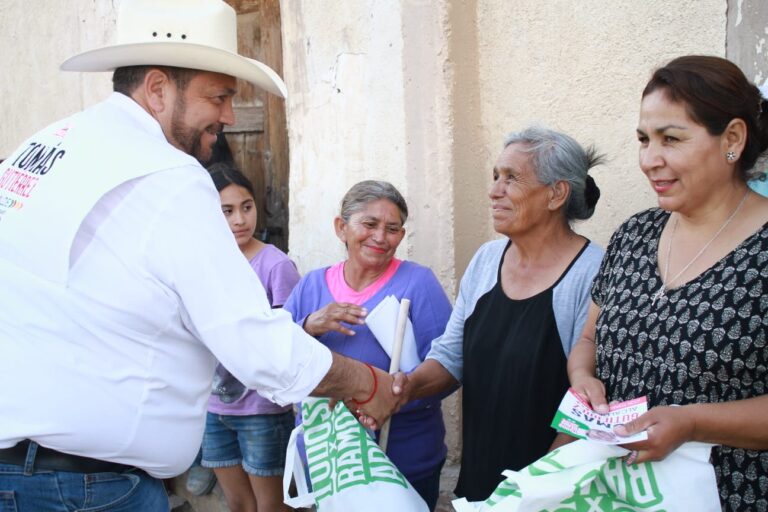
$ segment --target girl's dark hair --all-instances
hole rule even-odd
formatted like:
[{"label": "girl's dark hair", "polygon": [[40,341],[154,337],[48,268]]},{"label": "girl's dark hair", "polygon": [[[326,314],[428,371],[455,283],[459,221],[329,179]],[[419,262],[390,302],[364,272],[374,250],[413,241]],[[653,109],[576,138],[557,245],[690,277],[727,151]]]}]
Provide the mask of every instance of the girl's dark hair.
[{"label": "girl's dark hair", "polygon": [[234,158],[226,137],[222,131],[217,134],[217,139],[212,148],[211,157],[206,161],[200,161],[201,165],[207,168],[218,162],[224,162],[235,166]]},{"label": "girl's dark hair", "polygon": [[217,191],[221,192],[225,188],[230,185],[236,185],[245,188],[255,200],[256,197],[253,185],[249,179],[231,163],[227,162],[219,162],[207,167]]},{"label": "girl's dark hair", "polygon": [[768,101],[764,100],[758,88],[748,80],[738,66],[721,57],[692,55],[677,58],[655,71],[643,91],[642,98],[661,89],[670,101],[684,104],[691,119],[705,127],[712,136],[721,135],[732,120],[738,118],[743,120],[747,127],[747,139],[743,152],[739,157],[737,169],[745,182],[763,173],[751,172],[757,160],[768,148]]}]

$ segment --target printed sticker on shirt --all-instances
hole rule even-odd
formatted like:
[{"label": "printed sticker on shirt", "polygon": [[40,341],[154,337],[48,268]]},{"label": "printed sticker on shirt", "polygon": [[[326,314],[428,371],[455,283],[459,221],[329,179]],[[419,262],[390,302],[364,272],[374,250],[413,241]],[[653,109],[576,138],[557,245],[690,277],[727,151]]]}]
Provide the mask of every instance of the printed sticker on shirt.
[{"label": "printed sticker on shirt", "polygon": [[40,181],[55,171],[57,164],[66,156],[66,150],[60,146],[69,129],[69,125],[57,128],[44,142],[34,140],[29,142],[0,165],[0,220],[4,214],[15,210],[19,210],[23,207],[24,201],[32,196]]}]

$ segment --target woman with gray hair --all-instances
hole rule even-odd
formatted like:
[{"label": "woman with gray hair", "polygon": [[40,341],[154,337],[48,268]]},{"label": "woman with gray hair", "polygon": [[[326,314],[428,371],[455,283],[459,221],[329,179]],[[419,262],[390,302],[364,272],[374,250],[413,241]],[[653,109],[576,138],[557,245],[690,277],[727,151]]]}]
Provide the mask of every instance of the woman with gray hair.
[{"label": "woman with gray hair", "polygon": [[590,284],[599,266],[604,251],[572,230],[571,222],[592,216],[600,191],[587,171],[602,161],[593,149],[585,149],[567,135],[537,126],[509,136],[492,172],[493,181],[489,191],[494,230],[505,237],[484,244],[475,255],[463,277],[454,309],[444,334],[435,340],[425,362],[409,374],[396,374],[393,391],[402,395],[401,404],[463,385],[463,454],[456,494],[473,502],[486,499],[502,479],[502,470],[519,470],[567,440],[548,426],[568,386],[567,357],[584,324],[588,307]]},{"label": "woman with gray hair", "polygon": [[[340,214],[334,220],[335,232],[348,251],[347,259],[334,265],[309,272],[294,289],[284,307],[306,331],[333,350],[388,372],[391,360],[364,321],[365,315],[391,294],[398,300],[405,298],[411,300],[410,315],[419,359],[423,360],[430,349],[432,340],[443,332],[451,312],[450,303],[440,284],[431,270],[415,263],[395,258],[395,253],[405,234],[404,224],[408,215],[406,202],[396,188],[387,182],[368,180],[356,184],[347,192],[342,201]],[[426,396],[403,407],[392,419],[387,454],[426,502],[430,510],[434,509],[438,497],[440,472],[447,452],[444,442],[445,431],[440,405],[440,396]]]}]

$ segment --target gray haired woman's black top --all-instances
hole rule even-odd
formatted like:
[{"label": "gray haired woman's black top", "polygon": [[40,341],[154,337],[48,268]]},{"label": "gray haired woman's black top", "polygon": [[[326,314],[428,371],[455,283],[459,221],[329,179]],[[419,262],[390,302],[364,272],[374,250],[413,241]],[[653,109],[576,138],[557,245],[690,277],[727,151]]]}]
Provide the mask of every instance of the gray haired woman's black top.
[{"label": "gray haired woman's black top", "polygon": [[518,470],[544,455],[556,435],[550,424],[559,403],[568,387],[566,359],[574,342],[581,333],[590,301],[589,292],[592,280],[599,266],[604,251],[588,241],[554,285],[534,296],[520,301],[508,298],[501,288],[500,271],[509,240],[497,240],[481,247],[464,276],[454,310],[445,334],[434,342],[428,358],[436,359],[463,384],[463,452],[461,469],[456,494],[471,501],[485,500],[503,478],[501,472],[507,469]]}]

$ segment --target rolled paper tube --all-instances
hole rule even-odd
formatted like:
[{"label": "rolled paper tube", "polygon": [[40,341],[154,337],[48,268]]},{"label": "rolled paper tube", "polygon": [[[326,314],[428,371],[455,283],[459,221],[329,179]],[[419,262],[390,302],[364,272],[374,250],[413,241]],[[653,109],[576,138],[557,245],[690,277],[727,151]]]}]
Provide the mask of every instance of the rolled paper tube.
[{"label": "rolled paper tube", "polygon": [[[393,351],[389,371],[390,375],[396,373],[399,369],[404,337],[408,316],[410,304],[410,299],[403,298],[400,302],[400,306],[398,314],[393,347]],[[386,453],[390,423],[391,420],[387,420],[381,429],[379,437],[379,444],[382,450]]]}]

